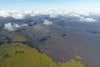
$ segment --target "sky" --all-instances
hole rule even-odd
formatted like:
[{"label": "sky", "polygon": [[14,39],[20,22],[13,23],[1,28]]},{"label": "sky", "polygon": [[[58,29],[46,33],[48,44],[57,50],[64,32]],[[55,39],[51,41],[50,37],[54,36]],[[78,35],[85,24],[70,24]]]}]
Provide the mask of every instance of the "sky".
[{"label": "sky", "polygon": [[74,8],[72,9],[77,8],[75,9],[82,8],[92,8],[90,9],[95,8],[99,8],[100,4],[100,0],[0,0],[0,9],[11,10],[11,9],[18,10],[26,9],[30,10],[37,9],[64,9],[71,8],[69,9]]}]

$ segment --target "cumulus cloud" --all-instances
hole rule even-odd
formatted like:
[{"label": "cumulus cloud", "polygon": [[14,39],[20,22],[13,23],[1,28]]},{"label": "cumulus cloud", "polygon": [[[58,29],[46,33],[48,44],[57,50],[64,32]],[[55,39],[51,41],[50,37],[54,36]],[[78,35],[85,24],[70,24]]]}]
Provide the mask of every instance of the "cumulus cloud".
[{"label": "cumulus cloud", "polygon": [[0,16],[5,17],[6,17],[10,16],[9,12],[4,11],[0,10]]},{"label": "cumulus cloud", "polygon": [[77,17],[80,18],[81,16],[81,14],[74,12],[71,12],[67,13],[67,16]]},{"label": "cumulus cloud", "polygon": [[93,18],[88,17],[90,18],[80,17],[80,21],[83,22],[96,22],[97,20]]},{"label": "cumulus cloud", "polygon": [[21,25],[14,23],[9,22],[9,23],[4,24],[4,29],[8,30],[9,31],[14,31],[21,27],[25,27],[29,25],[27,24],[21,24]]},{"label": "cumulus cloud", "polygon": [[8,23],[4,25],[4,29],[11,31],[14,31],[14,29],[12,25],[12,23]]},{"label": "cumulus cloud", "polygon": [[46,25],[52,25],[53,23],[53,22],[48,20],[44,20],[43,24]]},{"label": "cumulus cloud", "polygon": [[0,16],[3,17],[12,17],[16,19],[20,19],[25,18],[23,17],[29,13],[26,11],[25,12],[21,11],[8,11],[0,10]]},{"label": "cumulus cloud", "polygon": [[22,14],[16,13],[17,14],[13,13],[12,16],[13,18],[18,19],[24,19],[22,18],[26,15]]}]

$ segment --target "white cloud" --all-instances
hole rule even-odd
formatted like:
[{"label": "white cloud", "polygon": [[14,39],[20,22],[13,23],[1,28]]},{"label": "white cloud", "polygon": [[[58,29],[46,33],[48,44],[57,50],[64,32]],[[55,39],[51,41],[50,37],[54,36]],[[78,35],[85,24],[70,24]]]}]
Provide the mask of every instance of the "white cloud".
[{"label": "white cloud", "polygon": [[[53,9],[39,10],[31,10],[29,11],[25,10],[27,11],[23,10],[17,10],[19,11],[15,10],[0,10],[0,16],[5,17],[9,17],[9,16],[14,18],[17,19],[22,19],[25,15],[29,14],[27,15],[34,16],[38,14],[47,14],[51,17],[54,18],[60,14],[60,15],[65,16],[65,15],[70,16],[81,17],[81,15],[85,16],[96,15],[100,15],[100,9],[96,10],[98,9],[92,9],[86,8],[88,9],[65,9],[61,10]],[[90,18],[85,18],[86,19],[90,21],[95,21],[90,19],[88,19]],[[83,18],[81,18],[81,19],[85,19]]]},{"label": "white cloud", "polygon": [[12,15],[13,18],[18,19],[22,19],[24,16],[24,14],[14,13]]},{"label": "white cloud", "polygon": [[14,29],[12,25],[12,23],[8,23],[4,25],[4,29],[11,31],[14,31]]},{"label": "white cloud", "polygon": [[68,16],[76,17],[80,18],[81,16],[81,15],[75,12],[71,12],[66,15]]},{"label": "white cloud", "polygon": [[4,29],[8,30],[9,31],[14,31],[21,27],[25,27],[29,25],[25,24],[21,24],[21,25],[14,23],[9,22],[9,23],[4,24]]},{"label": "white cloud", "polygon": [[53,23],[53,22],[48,20],[44,20],[43,24],[46,25],[52,25]]},{"label": "white cloud", "polygon": [[0,10],[0,16],[4,17],[8,17],[10,14],[8,12]]},{"label": "white cloud", "polygon": [[97,20],[93,18],[88,17],[90,18],[80,17],[80,21],[83,22],[96,22]]}]

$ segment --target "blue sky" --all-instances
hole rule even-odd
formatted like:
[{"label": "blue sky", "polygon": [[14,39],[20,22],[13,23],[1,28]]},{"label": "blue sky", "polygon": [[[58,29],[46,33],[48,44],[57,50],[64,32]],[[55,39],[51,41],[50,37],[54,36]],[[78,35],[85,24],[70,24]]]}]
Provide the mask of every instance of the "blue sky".
[{"label": "blue sky", "polygon": [[84,7],[88,8],[86,7],[91,8],[89,7],[93,8],[93,7],[95,8],[99,8],[100,4],[100,0],[0,0],[0,9],[16,9],[14,10],[19,9],[41,9],[54,8],[58,9],[62,8],[60,9],[67,8],[81,8],[83,7],[86,8]]}]

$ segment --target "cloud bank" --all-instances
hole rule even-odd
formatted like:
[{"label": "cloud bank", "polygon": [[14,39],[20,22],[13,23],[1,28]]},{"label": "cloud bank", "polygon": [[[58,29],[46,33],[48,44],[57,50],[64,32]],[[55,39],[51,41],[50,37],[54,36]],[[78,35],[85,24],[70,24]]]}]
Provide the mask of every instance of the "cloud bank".
[{"label": "cloud bank", "polygon": [[66,22],[75,22],[90,23],[94,23],[100,21],[99,18],[100,20],[99,16],[100,18],[100,12],[95,10],[94,12],[90,11],[82,11],[78,10],[80,11],[76,10],[75,11],[71,10],[67,10],[69,11],[65,10],[60,11],[56,10],[44,10],[46,11],[42,10],[30,11],[18,11],[10,10],[8,11],[4,10],[0,10],[0,23],[3,22],[4,24],[4,29],[8,30],[13,31],[21,27],[28,26],[28,24],[30,25],[31,23],[31,25],[35,23],[41,23],[45,25],[51,25],[55,23],[56,22],[61,22],[59,23]]}]

